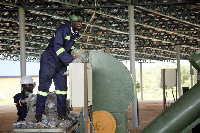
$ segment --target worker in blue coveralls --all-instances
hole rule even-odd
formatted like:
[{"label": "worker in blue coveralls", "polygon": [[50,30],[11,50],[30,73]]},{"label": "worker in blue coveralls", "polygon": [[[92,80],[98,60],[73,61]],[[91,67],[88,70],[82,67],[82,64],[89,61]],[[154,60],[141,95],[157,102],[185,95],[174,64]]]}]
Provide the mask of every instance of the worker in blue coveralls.
[{"label": "worker in blue coveralls", "polygon": [[81,30],[84,17],[79,11],[75,11],[71,13],[70,20],[71,21],[66,24],[62,25],[58,27],[54,35],[50,41],[47,48],[45,50],[41,56],[40,63],[39,80],[39,84],[37,96],[36,107],[36,114],[35,118],[36,122],[41,122],[42,120],[42,114],[44,113],[45,107],[45,102],[53,79],[56,88],[55,92],[57,96],[57,107],[58,115],[60,120],[65,120],[69,119],[66,113],[66,109],[67,87],[67,79],[66,75],[63,75],[66,70],[68,65],[74,60],[74,58],[71,54],[71,51],[75,48],[74,45],[75,42],[79,36],[79,31]]},{"label": "worker in blue coveralls", "polygon": [[35,83],[34,84],[33,79],[29,76],[23,76],[21,79],[20,83],[22,88],[22,89],[21,93],[16,94],[13,98],[14,98],[14,102],[16,106],[18,111],[17,113],[18,117],[17,122],[21,121],[25,121],[25,119],[27,115],[28,112],[27,105],[24,101],[25,101],[25,98],[28,98],[29,94],[33,92],[33,87],[34,89]]}]

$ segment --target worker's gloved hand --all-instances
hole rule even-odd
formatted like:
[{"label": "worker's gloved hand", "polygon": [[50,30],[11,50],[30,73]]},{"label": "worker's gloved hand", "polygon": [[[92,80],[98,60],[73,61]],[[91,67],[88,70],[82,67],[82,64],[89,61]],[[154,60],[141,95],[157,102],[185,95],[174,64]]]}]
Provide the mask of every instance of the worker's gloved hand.
[{"label": "worker's gloved hand", "polygon": [[20,103],[25,103],[26,101],[25,100],[21,100]]},{"label": "worker's gloved hand", "polygon": [[74,58],[78,58],[82,55],[81,54],[85,53],[85,50],[81,49],[78,49],[76,48],[72,50],[71,54]]},{"label": "worker's gloved hand", "polygon": [[88,54],[89,56],[88,51],[81,49],[74,49],[73,51],[72,49],[71,55],[76,59],[72,62],[77,63],[85,63],[89,61],[88,56]]}]

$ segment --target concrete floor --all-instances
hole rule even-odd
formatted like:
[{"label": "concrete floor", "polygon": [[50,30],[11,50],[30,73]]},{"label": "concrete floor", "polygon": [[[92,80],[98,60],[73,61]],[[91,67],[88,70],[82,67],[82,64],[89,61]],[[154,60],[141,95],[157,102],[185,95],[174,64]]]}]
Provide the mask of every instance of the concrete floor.
[{"label": "concrete floor", "polygon": [[[131,108],[131,106],[129,106],[128,111],[128,119],[129,123],[130,123],[128,127],[130,132],[133,133],[137,133],[147,125],[163,111],[163,105],[162,100],[158,100],[160,101],[139,101],[139,124],[140,124],[139,128],[135,129],[132,128]],[[6,105],[0,106],[0,133],[7,133],[12,132],[13,128],[13,123],[15,123],[17,119],[17,111],[15,106],[14,104],[12,105]],[[75,112],[79,111],[81,109],[74,109]]]}]

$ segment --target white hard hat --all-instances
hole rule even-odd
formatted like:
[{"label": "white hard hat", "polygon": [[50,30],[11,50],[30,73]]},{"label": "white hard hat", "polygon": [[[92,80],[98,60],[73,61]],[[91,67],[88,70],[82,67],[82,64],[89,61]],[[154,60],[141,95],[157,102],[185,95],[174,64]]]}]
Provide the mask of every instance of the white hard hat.
[{"label": "white hard hat", "polygon": [[33,79],[29,76],[23,76],[21,79],[20,84],[34,84]]}]

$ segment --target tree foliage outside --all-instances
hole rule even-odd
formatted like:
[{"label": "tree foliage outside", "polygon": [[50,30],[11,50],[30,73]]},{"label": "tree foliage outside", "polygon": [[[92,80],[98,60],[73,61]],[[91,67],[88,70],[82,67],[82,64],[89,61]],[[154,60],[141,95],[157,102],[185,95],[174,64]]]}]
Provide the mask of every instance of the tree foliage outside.
[{"label": "tree foliage outside", "polygon": [[[143,96],[143,100],[162,100],[163,98],[163,90],[161,86],[161,69],[176,69],[177,67],[176,63],[173,65],[160,66],[159,64],[149,68],[146,67],[142,69],[142,80]],[[190,66],[188,65],[183,65],[182,63],[181,68],[181,87],[189,87],[189,89],[191,85]],[[137,96],[139,100],[141,99],[140,80],[140,69],[136,69],[136,82]],[[175,95],[176,89],[176,87],[167,87],[166,92],[166,96],[167,100],[172,100],[175,98],[176,94]],[[145,64],[143,65],[147,65],[149,64]]]}]

